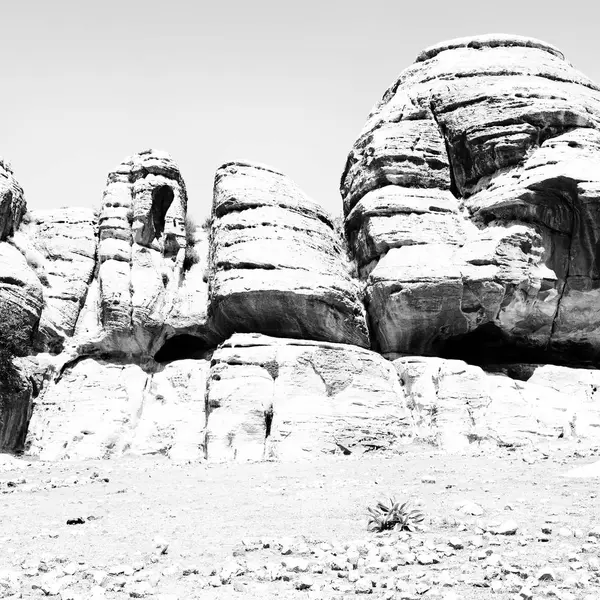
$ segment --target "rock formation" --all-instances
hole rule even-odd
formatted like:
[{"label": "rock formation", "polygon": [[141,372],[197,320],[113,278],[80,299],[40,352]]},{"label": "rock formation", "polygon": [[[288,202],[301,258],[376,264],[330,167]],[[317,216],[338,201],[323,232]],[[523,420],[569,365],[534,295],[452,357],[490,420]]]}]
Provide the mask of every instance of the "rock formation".
[{"label": "rock formation", "polygon": [[5,161],[0,158],[0,241],[4,241],[15,233],[19,226],[23,215],[26,209],[26,205],[23,194],[23,190],[14,177],[11,166]]},{"label": "rock formation", "polygon": [[[349,155],[341,186],[350,244],[367,285],[367,304],[373,335],[381,352],[460,355],[481,360],[492,358],[500,343],[516,357],[535,356],[556,360],[596,360],[599,351],[597,302],[598,292],[596,257],[598,222],[595,206],[599,198],[600,98],[599,88],[571,66],[557,49],[541,42],[513,36],[490,35],[444,43],[422,51],[414,65],[405,70],[377,104]],[[477,349],[469,353],[472,339],[477,340]]]},{"label": "rock formation", "polygon": [[547,43],[513,36],[484,36],[444,43],[423,51],[376,105],[349,156],[341,184],[345,229],[283,174],[266,166],[243,162],[228,162],[217,170],[211,216],[205,227],[194,227],[187,215],[188,198],[182,175],[168,154],[151,150],[131,156],[110,173],[99,210],[64,209],[27,212],[23,193],[6,163],[0,162],[0,451],[25,452],[50,460],[118,457],[124,454],[162,454],[177,460],[241,461],[398,451],[415,440],[461,451],[472,445],[520,445],[542,438],[600,437],[599,372],[600,332],[598,247],[600,184],[600,91]]},{"label": "rock formation", "polygon": [[266,167],[242,163],[232,163],[221,166],[215,177],[211,255],[210,303],[216,329],[225,337],[235,332],[257,332],[281,336],[347,343],[368,347],[369,341],[363,305],[359,298],[359,287],[350,275],[342,240],[334,230],[332,219],[321,207],[310,200],[284,175]]}]

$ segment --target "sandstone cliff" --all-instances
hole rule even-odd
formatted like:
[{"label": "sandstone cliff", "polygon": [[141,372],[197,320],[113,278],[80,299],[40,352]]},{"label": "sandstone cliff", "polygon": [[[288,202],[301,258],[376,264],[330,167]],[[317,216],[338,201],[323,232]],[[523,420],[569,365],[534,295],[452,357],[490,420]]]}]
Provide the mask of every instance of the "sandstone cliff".
[{"label": "sandstone cliff", "polygon": [[228,162],[216,172],[211,216],[206,228],[191,225],[184,179],[168,154],[151,149],[128,158],[109,174],[99,210],[64,209],[27,212],[23,193],[7,163],[0,164],[0,451],[26,451],[44,459],[107,458],[127,454],[161,453],[178,460],[285,460],[325,453],[395,452],[416,440],[456,450],[489,444],[516,445],[544,438],[600,435],[599,372],[595,369],[600,351],[597,258],[600,186],[600,90],[549,44],[512,36],[484,36],[448,42],[423,51],[376,105],[350,153],[341,182],[345,233],[328,213],[277,169],[247,162]]},{"label": "sandstone cliff", "polygon": [[596,262],[598,223],[595,207],[599,198],[600,93],[596,85],[573,68],[558,50],[544,43],[519,37],[490,35],[443,43],[421,52],[414,65],[405,70],[374,108],[346,163],[341,188],[351,246],[367,286],[367,306],[375,339],[381,351],[427,354],[457,354],[473,359],[493,358],[500,343],[518,359],[535,354],[538,360],[596,360],[600,346],[597,310],[598,278]]}]

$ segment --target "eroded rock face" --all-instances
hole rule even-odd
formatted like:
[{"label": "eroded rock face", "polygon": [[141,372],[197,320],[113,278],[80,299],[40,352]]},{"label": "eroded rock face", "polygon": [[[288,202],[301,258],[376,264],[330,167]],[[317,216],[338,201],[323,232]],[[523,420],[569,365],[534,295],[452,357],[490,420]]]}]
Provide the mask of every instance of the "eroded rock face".
[{"label": "eroded rock face", "polygon": [[28,427],[35,400],[44,388],[52,373],[52,365],[44,356],[11,358],[7,355],[5,350],[0,350],[0,452],[20,452],[24,449]]},{"label": "eroded rock face", "polygon": [[30,426],[27,443],[28,452],[45,460],[107,458],[117,457],[127,453],[136,455],[151,454],[163,454],[177,460],[197,460],[204,456],[205,404],[204,400],[208,360],[183,360],[164,366],[154,363],[138,364],[85,358],[63,368],[59,377],[47,388],[37,404]]},{"label": "eroded rock face", "polygon": [[570,65],[558,50],[540,41],[512,36],[491,35],[446,42],[422,52],[413,66],[406,69],[373,110],[348,159],[341,186],[349,238],[367,288],[368,310],[377,344],[383,352],[440,354],[466,334],[479,331],[477,355],[486,344],[492,354],[498,342],[562,361],[595,359],[600,351],[597,270],[598,203],[600,183],[599,159],[600,95],[597,86]]},{"label": "eroded rock face", "polygon": [[97,230],[97,217],[93,209],[61,208],[62,209],[32,211],[27,214],[27,223],[15,235],[14,239],[25,256],[33,256],[33,265],[37,275],[43,286],[44,306],[36,338],[36,345],[39,350],[59,352],[67,339],[72,337],[94,273],[96,262]]},{"label": "eroded rock face", "polygon": [[21,368],[16,360],[3,357],[0,361],[1,378],[0,383],[0,452],[14,452],[22,449],[25,441],[25,435],[31,414],[32,404],[32,385],[25,370]]},{"label": "eroded rock face", "polygon": [[284,175],[266,166],[229,162],[217,170],[210,223],[193,231],[187,222],[187,194],[179,170],[168,154],[147,150],[124,161],[109,176],[100,211],[63,209],[25,213],[23,194],[7,166],[0,162],[0,451],[27,451],[44,459],[104,458],[161,453],[175,460],[244,461],[399,450],[411,441],[425,441],[453,451],[490,444],[521,445],[549,438],[600,435],[597,370],[528,363],[597,361],[600,348],[598,234],[600,189],[600,90],[565,61],[558,50],[539,41],[507,36],[488,36],[448,42],[425,50],[376,105],[350,155],[342,181],[346,233],[353,259],[333,219]]},{"label": "eroded rock face", "polygon": [[43,292],[42,285],[34,271],[28,264],[27,260],[15,246],[7,242],[0,242],[0,339],[3,347],[13,355],[22,356],[31,352],[33,339],[38,326],[43,306]]},{"label": "eroded rock face", "polygon": [[206,273],[207,237],[200,232],[196,241],[198,261],[190,267],[185,262],[187,244],[186,227],[187,196],[184,183],[177,166],[168,154],[156,151],[146,151],[127,159],[109,176],[99,215],[96,275],[88,287],[84,305],[75,330],[75,342],[78,355],[109,354],[136,357],[137,361],[152,358],[170,337],[186,334],[200,339],[199,345],[210,346],[215,338],[207,321],[207,289]]},{"label": "eroded rock face", "polygon": [[[207,280],[208,234],[199,227],[194,233],[186,224],[187,193],[178,168],[167,154],[148,150],[125,160],[109,177],[99,214],[89,209],[66,208],[31,212],[21,219],[24,208],[22,193],[11,172],[0,165],[1,205],[0,228],[7,240],[0,243],[0,352],[10,366],[13,356],[33,355],[34,359],[48,353],[48,377],[35,384],[29,371],[15,370],[15,385],[3,386],[9,379],[7,370],[2,371],[2,400],[0,411],[2,449],[22,449],[31,415],[32,402],[40,393],[38,413],[46,404],[55,408],[44,432],[32,433],[31,446],[37,452],[59,457],[111,455],[113,439],[117,455],[125,446],[137,453],[156,451],[191,455],[188,442],[164,441],[179,436],[176,420],[195,419],[196,407],[163,407],[163,371],[176,373],[178,366],[160,366],[151,359],[163,349],[161,360],[166,363],[174,359],[203,356],[217,341],[207,322]],[[139,410],[133,398],[137,380],[144,382],[145,417],[132,428],[122,424]],[[96,436],[71,432],[71,428],[89,429],[93,423],[103,431]],[[106,407],[102,402],[114,397],[128,400],[122,408]],[[163,348],[166,340],[183,353]],[[203,456],[202,444],[195,452]],[[89,373],[80,371],[90,364]],[[145,370],[139,365],[154,365]],[[200,417],[201,429],[206,418]]]},{"label": "eroded rock face", "polygon": [[186,243],[184,224],[187,201],[185,188],[177,167],[168,155],[155,152],[139,154],[123,162],[109,177],[100,212],[98,257],[99,267],[97,292],[101,343],[127,354],[152,354],[154,343],[163,324],[165,314],[179,284]]},{"label": "eroded rock face", "polygon": [[23,190],[16,180],[11,167],[7,162],[0,158],[0,241],[3,241],[14,234],[17,229],[26,210],[26,203],[23,194]]},{"label": "eroded rock face", "polygon": [[355,344],[364,347],[369,345],[364,308],[359,298],[359,287],[350,275],[342,240],[335,231],[331,217],[318,205],[311,201],[285,176],[269,168],[245,163],[229,163],[216,171],[211,249],[210,305],[215,327],[224,338],[235,332],[257,332],[277,336]]},{"label": "eroded rock face", "polygon": [[524,381],[516,380],[501,374],[486,373],[480,368],[461,361],[419,356],[396,358],[393,362],[403,383],[416,439],[428,440],[450,451],[464,450],[471,444],[489,444],[514,445],[535,444],[540,440],[580,436],[595,439],[600,432],[600,406],[596,398],[599,375],[597,370],[575,369],[550,365],[533,367],[531,375]]},{"label": "eroded rock face", "polygon": [[405,404],[405,397],[392,364],[376,353],[350,345],[277,338],[250,334],[235,334],[212,357],[207,394],[208,414],[206,444],[207,459],[214,462],[257,460],[268,458],[287,460],[323,454],[361,452],[373,450],[398,450],[411,439],[410,419]]},{"label": "eroded rock face", "polygon": [[194,337],[201,342],[198,347],[214,345],[216,338],[212,325],[208,321],[208,281],[209,233],[199,226],[193,234],[192,259],[189,266],[184,263],[184,269],[182,275],[182,280],[175,296],[172,307],[165,317],[165,326],[166,334],[169,339],[184,335]]}]

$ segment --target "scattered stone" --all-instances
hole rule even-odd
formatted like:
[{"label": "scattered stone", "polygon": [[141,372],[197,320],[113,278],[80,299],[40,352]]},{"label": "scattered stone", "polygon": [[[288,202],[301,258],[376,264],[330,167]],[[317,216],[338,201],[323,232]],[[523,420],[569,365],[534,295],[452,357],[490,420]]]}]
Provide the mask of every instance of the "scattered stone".
[{"label": "scattered stone", "polygon": [[463,549],[464,547],[464,543],[460,538],[456,537],[453,537],[448,540],[448,544],[451,548],[456,549]]},{"label": "scattered stone", "polygon": [[588,536],[591,537],[598,539],[600,539],[600,525],[594,527],[589,531]]},{"label": "scattered stone", "polygon": [[496,535],[515,535],[519,528],[517,523],[513,520],[509,520],[504,522],[498,526],[493,528],[490,528],[490,532]]},{"label": "scattered stone", "polygon": [[314,582],[312,578],[308,576],[304,575],[296,581],[294,585],[295,589],[300,590],[307,590],[311,588],[314,584]]},{"label": "scattered stone", "polygon": [[426,565],[439,563],[439,559],[436,554],[430,553],[421,553],[417,555],[417,562],[422,565]]},{"label": "scattered stone", "polygon": [[157,555],[163,555],[167,554],[169,546],[169,543],[163,538],[159,536],[158,536],[154,538],[154,542]]},{"label": "scattered stone", "polygon": [[310,569],[310,563],[306,559],[300,558],[291,558],[283,561],[282,560],[282,564],[288,571],[296,573],[307,573]]},{"label": "scattered stone", "polygon": [[549,567],[544,567],[538,571],[536,575],[536,579],[540,581],[554,581],[556,578],[554,571]]},{"label": "scattered stone", "polygon": [[91,588],[90,593],[90,600],[105,600],[106,596],[106,591],[103,587],[97,586],[95,586]]},{"label": "scattered stone", "polygon": [[140,581],[132,584],[129,588],[129,593],[130,597],[135,598],[144,598],[153,594],[154,590],[153,586],[147,581]]},{"label": "scattered stone", "polygon": [[101,586],[105,585],[108,581],[108,574],[104,571],[100,570],[96,570],[92,572],[92,578],[93,580],[97,586]]},{"label": "scattered stone", "polygon": [[566,527],[561,527],[557,532],[557,534],[561,537],[571,537],[574,535],[573,534],[572,530]]},{"label": "scattered stone", "polygon": [[373,591],[373,583],[370,578],[362,577],[356,581],[355,586],[355,590],[357,594],[371,594]]},{"label": "scattered stone", "polygon": [[523,599],[524,600],[532,600],[533,598],[533,593],[530,587],[525,586],[524,588],[523,586],[519,592],[519,598]]},{"label": "scattered stone", "polygon": [[467,515],[476,516],[480,516],[484,514],[484,509],[480,505],[475,503],[471,501],[464,501],[456,505],[457,510],[463,514]]}]

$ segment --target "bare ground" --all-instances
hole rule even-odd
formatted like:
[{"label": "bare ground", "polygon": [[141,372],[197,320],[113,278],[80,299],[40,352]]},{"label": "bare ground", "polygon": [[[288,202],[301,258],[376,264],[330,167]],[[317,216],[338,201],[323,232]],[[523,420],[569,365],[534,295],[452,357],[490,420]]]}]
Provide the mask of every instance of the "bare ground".
[{"label": "bare ground", "polygon": [[[243,564],[285,563],[278,542],[285,538],[304,539],[313,550],[320,541],[339,547],[352,542],[379,544],[399,537],[394,532],[379,536],[366,532],[366,506],[389,496],[421,502],[428,519],[428,531],[410,536],[417,545],[428,541],[430,551],[457,536],[465,540],[465,549],[447,555],[439,551],[440,562],[432,565],[409,564],[383,570],[388,587],[381,587],[378,573],[370,597],[409,598],[393,588],[394,577],[421,584],[413,597],[439,597],[455,592],[457,598],[514,598],[519,596],[506,565],[515,567],[524,587],[533,586],[535,599],[555,592],[557,598],[600,598],[600,578],[589,559],[600,558],[600,539],[587,536],[594,526],[600,526],[599,479],[565,479],[567,470],[600,459],[600,449],[573,442],[553,442],[538,450],[490,450],[473,455],[447,455],[427,447],[412,446],[400,455],[331,456],[305,462],[213,465],[201,464],[176,465],[160,458],[51,464],[19,459],[18,470],[0,470],[0,570],[22,573],[16,597],[35,598],[48,596],[38,585],[43,578],[63,576],[66,564],[78,567],[61,592],[68,599],[70,590],[86,599],[96,583],[101,582],[106,598],[128,598],[135,591],[134,580],[149,581],[153,590],[147,597],[171,593],[173,598],[342,598],[355,593],[346,576],[325,567],[322,573],[309,573],[314,583],[308,591],[295,590],[300,573],[266,582],[251,569],[219,587],[210,586],[210,572],[219,570],[233,556]],[[509,518],[520,526],[516,536],[493,536],[484,532]],[[499,558],[491,571],[479,548],[467,541],[475,535]],[[458,502],[470,500],[484,508],[483,516],[464,515],[455,510]],[[99,570],[110,573],[118,564],[134,566],[135,575],[116,573],[94,583],[92,573]],[[537,571],[544,565],[554,570],[554,581],[538,581]],[[166,554],[157,549],[156,535],[169,542]],[[506,582],[494,593],[489,586],[493,578]],[[0,576],[0,597],[10,597],[10,587],[2,588]],[[436,580],[441,573],[447,579],[444,586]],[[244,547],[240,542],[248,538],[256,542]],[[313,570],[314,555],[305,554]],[[84,523],[66,524],[79,517]]]}]

